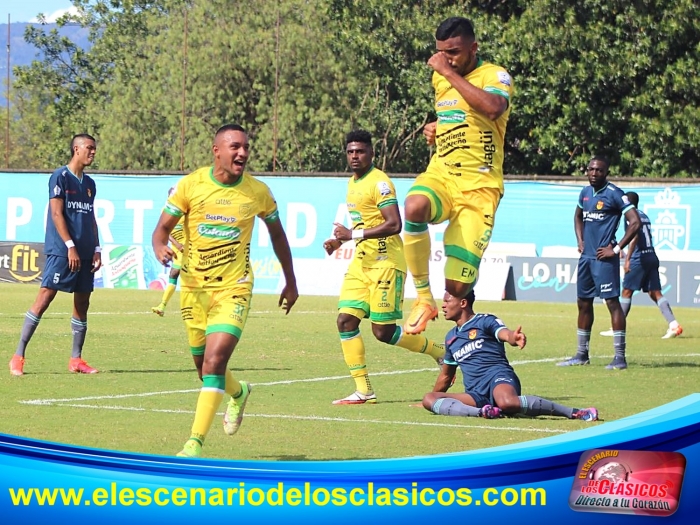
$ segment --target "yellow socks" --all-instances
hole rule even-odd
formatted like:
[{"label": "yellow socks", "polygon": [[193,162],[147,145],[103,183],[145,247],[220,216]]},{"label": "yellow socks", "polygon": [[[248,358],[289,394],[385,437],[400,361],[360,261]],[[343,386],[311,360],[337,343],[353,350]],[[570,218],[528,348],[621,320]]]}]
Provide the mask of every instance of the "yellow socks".
[{"label": "yellow socks", "polygon": [[349,332],[340,332],[341,346],[345,361],[350,371],[351,376],[355,381],[357,391],[363,394],[374,393],[367,373],[364,344],[359,329]]}]

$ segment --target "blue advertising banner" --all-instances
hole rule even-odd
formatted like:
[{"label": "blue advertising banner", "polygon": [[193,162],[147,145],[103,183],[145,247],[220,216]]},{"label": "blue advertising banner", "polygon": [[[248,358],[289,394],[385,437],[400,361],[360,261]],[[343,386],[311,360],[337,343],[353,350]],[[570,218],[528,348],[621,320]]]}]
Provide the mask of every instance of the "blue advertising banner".
[{"label": "blue advertising banner", "polygon": [[[105,258],[108,273],[116,265],[118,274],[97,275],[97,286],[109,286],[110,282],[125,282],[134,287],[160,288],[167,273],[152,255],[150,237],[170,188],[179,181],[179,176],[146,176],[94,175],[97,186],[96,213],[102,244],[109,245],[114,253]],[[504,197],[499,208],[492,243],[530,243],[536,246],[538,256],[548,246],[576,247],[572,218],[583,183],[582,179],[580,185],[527,182],[507,182]],[[345,202],[347,177],[259,177],[269,185],[278,202],[280,213],[295,260],[309,263],[308,268],[319,271],[314,262],[328,259],[321,244],[330,236],[334,221],[349,224]],[[661,251],[678,252],[700,249],[700,223],[693,220],[692,209],[700,209],[700,186],[647,187],[633,188],[640,196],[640,206],[650,217],[657,249]],[[49,174],[23,173],[0,173],[0,241],[31,243],[43,242],[49,192],[47,186]],[[280,271],[265,228],[256,227],[251,248],[251,257],[256,277],[256,293],[273,293],[279,289]],[[119,280],[119,270],[125,267],[123,256],[129,249],[137,250],[142,258],[137,273],[143,274],[143,279]],[[409,179],[395,179],[395,184],[401,204],[413,181]],[[434,243],[441,243],[444,226],[432,229]],[[437,249],[432,257],[437,260],[442,252]],[[332,295],[338,291],[330,288],[326,293]]]},{"label": "blue advertising banner", "polygon": [[507,520],[521,525],[549,522],[613,524],[641,522],[639,516],[664,516],[664,524],[693,523],[700,508],[696,495],[700,487],[700,394],[694,394],[671,403],[634,416],[571,433],[508,446],[444,455],[398,459],[353,461],[240,461],[179,458],[90,449],[0,435],[0,512],[4,523],[97,522],[102,524],[181,523],[222,520],[252,524],[281,522],[352,524],[359,522],[398,520],[408,523],[495,523]]}]

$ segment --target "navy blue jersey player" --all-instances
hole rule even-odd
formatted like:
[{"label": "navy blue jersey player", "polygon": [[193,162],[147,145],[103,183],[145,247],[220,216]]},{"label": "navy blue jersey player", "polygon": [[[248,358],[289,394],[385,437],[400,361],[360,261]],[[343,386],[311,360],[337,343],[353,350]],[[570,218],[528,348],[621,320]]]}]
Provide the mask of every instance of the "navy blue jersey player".
[{"label": "navy blue jersey player", "polygon": [[73,346],[68,368],[71,372],[92,374],[98,372],[82,359],[82,350],[87,329],[87,314],[95,273],[101,266],[101,253],[94,207],[96,188],[94,180],[83,172],[84,168],[92,164],[96,150],[96,140],[86,133],[73,136],[70,144],[71,158],[68,164],[54,171],[49,180],[49,211],[47,218],[44,248],[46,259],[41,286],[37,297],[25,316],[17,349],[10,363],[10,371],[13,376],[24,375],[25,354],[26,348],[43,315],[59,291],[74,293],[74,303],[71,325],[73,337]]},{"label": "navy blue jersey player", "polygon": [[[627,192],[628,200],[637,208],[641,226],[637,234],[628,245],[627,255],[624,266],[625,275],[622,285],[623,289],[620,299],[621,307],[625,316],[629,313],[634,292],[640,290],[648,293],[650,297],[657,305],[668,324],[668,328],[662,339],[668,339],[676,337],[682,334],[683,330],[674,315],[668,301],[661,292],[661,282],[659,272],[659,261],[653,245],[651,222],[647,215],[638,209],[639,197],[636,192]],[[605,336],[614,336],[614,330],[609,330],[600,333]]]},{"label": "navy blue jersey player", "polygon": [[[478,314],[473,311],[474,295],[473,290],[462,300],[445,292],[442,308],[445,318],[457,324],[446,336],[444,362],[432,392],[426,394],[423,399],[423,407],[437,415],[496,418],[502,414],[511,415],[521,414],[529,416],[549,415],[591,421],[597,420],[598,414],[596,408],[580,409],[567,407],[537,396],[522,395],[520,382],[507,358],[504,343],[524,349],[527,339],[520,327],[513,331],[509,330],[500,319],[490,314]],[[446,392],[454,380],[457,367],[461,370],[464,381],[464,393],[451,394]]]},{"label": "navy blue jersey player", "polygon": [[[604,157],[596,156],[590,160],[586,171],[590,185],[581,191],[574,221],[580,257],[577,270],[578,340],[577,352],[574,357],[559,363],[558,366],[588,365],[590,336],[594,318],[593,300],[596,296],[604,299],[610,313],[614,337],[614,358],[605,368],[610,369],[626,369],[627,365],[625,354],[626,348],[626,320],[619,301],[620,285],[620,275],[619,252],[635,237],[640,224],[637,212],[622,190],[607,181],[609,162]],[[615,236],[622,215],[629,224],[622,239],[617,244]]]}]

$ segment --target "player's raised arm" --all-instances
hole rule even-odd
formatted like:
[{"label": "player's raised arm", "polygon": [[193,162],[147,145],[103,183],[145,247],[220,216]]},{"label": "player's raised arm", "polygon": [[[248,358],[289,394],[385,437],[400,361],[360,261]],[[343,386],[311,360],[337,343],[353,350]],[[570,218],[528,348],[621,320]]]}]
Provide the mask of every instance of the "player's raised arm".
[{"label": "player's raised arm", "polygon": [[299,297],[293,266],[293,262],[288,240],[280,219],[277,219],[269,222],[265,221],[268,230],[275,254],[280,262],[285,279],[285,286],[280,295],[279,304],[288,314],[291,309]]},{"label": "player's raised arm", "polygon": [[526,336],[521,330],[521,326],[517,326],[516,330],[512,331],[506,328],[502,328],[499,330],[497,335],[498,339],[513,346],[518,346],[521,350],[526,346],[527,340]]}]

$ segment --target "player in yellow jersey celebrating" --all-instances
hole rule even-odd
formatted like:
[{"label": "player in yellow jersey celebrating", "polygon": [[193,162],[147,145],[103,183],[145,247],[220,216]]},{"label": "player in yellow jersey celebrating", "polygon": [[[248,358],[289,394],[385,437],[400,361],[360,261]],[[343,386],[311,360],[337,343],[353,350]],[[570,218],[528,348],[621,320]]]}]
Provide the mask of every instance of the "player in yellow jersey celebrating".
[{"label": "player in yellow jersey celebrating", "polygon": [[436,31],[437,52],[427,62],[434,71],[432,81],[435,92],[435,107],[438,122],[427,125],[424,133],[429,143],[436,145],[436,151],[424,173],[417,177],[405,200],[405,246],[407,266],[412,275],[418,296],[404,327],[406,333],[417,334],[425,330],[428,321],[437,317],[438,310],[430,289],[429,276],[430,237],[427,223],[437,224],[449,220],[444,236],[446,260],[445,269],[445,289],[452,297],[463,298],[472,290],[477,279],[480,261],[492,235],[496,210],[503,193],[504,140],[514,83],[504,68],[480,60],[472,22],[465,18],[454,17],[441,22]]},{"label": "player in yellow jersey celebrating", "polygon": [[276,203],[267,185],[244,171],[249,155],[249,141],[245,131],[240,125],[228,124],[216,131],[213,145],[214,165],[198,169],[185,177],[177,184],[175,192],[170,196],[152,236],[153,249],[159,261],[165,265],[172,260],[174,253],[168,245],[169,234],[183,216],[186,241],[181,271],[181,313],[187,329],[189,345],[203,385],[199,395],[191,436],[178,456],[196,457],[201,455],[203,443],[225,393],[231,396],[224,417],[224,431],[231,436],[239,429],[251,388],[248,383],[235,379],[228,368],[228,362],[240,338],[248,316],[253,286],[253,276],[250,260],[250,242],[256,217],[262,218],[269,232],[274,251],[281,265],[286,282],[278,303],[288,313],[296,302],[298,294],[289,244],[279,217]]},{"label": "player in yellow jersey celebrating", "polygon": [[[163,293],[161,301],[159,305],[151,308],[151,311],[161,317],[165,315],[165,310],[169,301],[172,297],[176,289],[177,283],[180,273],[182,261],[182,253],[184,250],[184,228],[183,230],[184,215],[172,230],[169,239],[174,254],[171,268],[169,274],[168,283]],[[169,198],[174,192],[176,187],[171,187],[168,193]]]},{"label": "player in yellow jersey celebrating", "polygon": [[438,362],[444,354],[444,347],[420,335],[409,335],[396,325],[396,320],[401,319],[406,271],[403,244],[400,235],[402,225],[394,185],[386,174],[373,165],[372,137],[368,131],[356,130],[346,136],[347,161],[353,173],[348,183],[347,206],[353,224],[352,230],[335,222],[334,239],[325,240],[324,248],[329,255],[339,248],[343,242],[352,240],[356,243],[354,257],[345,276],[340,295],[337,323],[344,358],[356,385],[356,391],[344,398],[332,402],[337,405],[376,403],[377,399],[369,379],[366,365],[364,345],[359,328],[362,318],[369,317],[374,335],[379,341],[429,355]]}]

